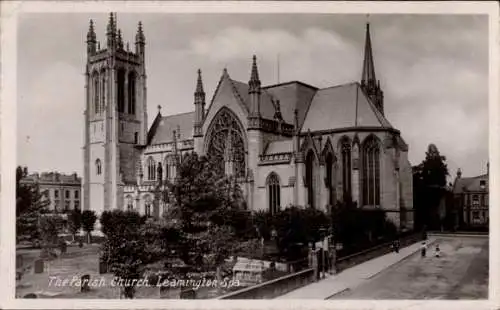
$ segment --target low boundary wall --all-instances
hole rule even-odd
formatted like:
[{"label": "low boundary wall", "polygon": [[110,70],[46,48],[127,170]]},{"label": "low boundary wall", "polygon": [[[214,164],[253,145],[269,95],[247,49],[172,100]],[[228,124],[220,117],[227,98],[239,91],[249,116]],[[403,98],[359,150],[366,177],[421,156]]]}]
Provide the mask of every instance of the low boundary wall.
[{"label": "low boundary wall", "polygon": [[314,268],[309,268],[304,270],[269,281],[243,289],[219,297],[216,299],[272,299],[278,296],[280,296],[305,285],[314,282]]}]

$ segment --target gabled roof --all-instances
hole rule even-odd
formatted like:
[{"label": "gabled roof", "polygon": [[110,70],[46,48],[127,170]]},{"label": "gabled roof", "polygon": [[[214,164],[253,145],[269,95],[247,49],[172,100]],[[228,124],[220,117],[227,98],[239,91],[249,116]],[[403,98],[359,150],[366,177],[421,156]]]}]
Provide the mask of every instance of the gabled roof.
[{"label": "gabled roof", "polygon": [[159,112],[155,119],[149,131],[148,136],[148,145],[154,145],[173,142],[173,131],[176,131],[180,140],[191,139],[193,138],[193,132],[194,112],[189,112],[185,113],[177,114],[162,117]]},{"label": "gabled roof", "polygon": [[[488,174],[484,174],[484,175],[477,176],[475,177],[471,177],[457,178],[454,185],[453,189],[453,193],[458,194],[469,191],[470,192],[478,192],[483,191],[488,192],[489,185],[488,182],[488,178],[489,178]],[[480,183],[484,180],[485,182],[485,187],[483,190]]]},{"label": "gabled roof", "polygon": [[371,127],[392,128],[392,126],[384,116],[364,93],[361,88],[359,83],[353,82],[354,83],[345,84],[318,90],[314,96],[311,103],[301,130],[303,132],[310,130],[311,132],[336,128],[363,127]]}]

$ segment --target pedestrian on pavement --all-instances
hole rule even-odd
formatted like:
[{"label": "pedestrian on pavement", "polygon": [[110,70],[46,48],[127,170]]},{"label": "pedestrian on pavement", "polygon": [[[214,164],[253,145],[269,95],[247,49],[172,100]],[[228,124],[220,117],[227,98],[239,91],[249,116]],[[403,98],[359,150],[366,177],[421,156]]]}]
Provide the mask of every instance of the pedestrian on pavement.
[{"label": "pedestrian on pavement", "polygon": [[437,244],[435,250],[435,257],[440,257],[440,249],[439,244]]},{"label": "pedestrian on pavement", "polygon": [[399,253],[400,246],[400,242],[398,238],[395,242],[395,249],[396,253]]},{"label": "pedestrian on pavement", "polygon": [[423,241],[421,247],[421,257],[425,257],[426,255],[426,248],[427,246],[425,241]]}]

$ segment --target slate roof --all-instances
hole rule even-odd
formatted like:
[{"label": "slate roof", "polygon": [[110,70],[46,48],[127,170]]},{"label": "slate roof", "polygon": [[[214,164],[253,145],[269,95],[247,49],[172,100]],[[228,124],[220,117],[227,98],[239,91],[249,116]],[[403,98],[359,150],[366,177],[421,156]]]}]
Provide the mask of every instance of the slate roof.
[{"label": "slate roof", "polygon": [[[458,194],[468,191],[469,192],[488,192],[489,185],[488,182],[488,174],[484,174],[484,175],[477,176],[475,177],[471,177],[457,178],[454,185],[453,192],[453,193]],[[480,183],[483,179],[484,180],[486,184],[486,185],[485,189],[481,188]]]},{"label": "slate roof", "polygon": [[173,131],[176,130],[176,131],[180,130],[180,135],[179,140],[192,139],[193,137],[193,132],[194,112],[186,112],[188,113],[174,114],[176,115],[163,116],[159,113],[155,119],[149,131],[148,136],[148,145],[156,145],[160,144],[173,142]]},{"label": "slate roof", "polygon": [[283,140],[273,141],[269,142],[266,148],[264,153],[267,155],[272,154],[284,153],[288,153],[293,151],[293,140],[291,139],[286,139],[288,140]]},{"label": "slate roof", "polygon": [[[261,97],[260,108],[261,116],[266,119],[273,119],[276,109],[274,103],[272,102],[273,98],[265,89],[261,89]],[[248,84],[243,82],[230,79],[231,83],[234,85],[235,89],[239,95],[242,99],[247,108],[247,111],[250,111],[251,106],[250,97],[248,92],[249,88]]]},{"label": "slate roof", "polygon": [[263,88],[275,98],[280,100],[280,108],[282,116],[285,122],[293,125],[295,121],[294,110],[297,109],[298,113],[298,119],[299,127],[301,127],[304,121],[312,99],[318,89],[310,85],[297,81],[293,81],[289,82],[279,84],[267,86]]},{"label": "slate roof", "polygon": [[301,132],[326,130],[334,128],[363,127],[371,127],[392,128],[392,126],[382,114],[366,96],[362,90],[359,83],[354,82],[352,83],[321,89],[316,92],[309,107],[304,123],[301,128]]}]

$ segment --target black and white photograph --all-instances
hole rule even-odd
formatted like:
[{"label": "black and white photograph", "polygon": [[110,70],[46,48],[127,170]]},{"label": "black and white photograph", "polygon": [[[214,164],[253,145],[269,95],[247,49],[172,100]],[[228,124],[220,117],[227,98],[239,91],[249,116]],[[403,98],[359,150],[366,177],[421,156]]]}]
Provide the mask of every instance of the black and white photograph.
[{"label": "black and white photograph", "polygon": [[322,306],[346,301],[403,300],[491,301],[492,255],[491,226],[499,223],[492,210],[490,167],[497,170],[498,158],[491,157],[491,57],[492,15],[487,13],[385,12],[375,9],[347,12],[330,9],[313,12],[266,12],[142,11],[137,3],[137,11],[122,6],[66,12],[30,10],[16,13],[14,102],[1,102],[14,108],[12,135],[3,121],[2,153],[15,147],[13,165],[2,162],[2,196],[16,195],[2,200],[2,243],[6,238],[6,221],[13,230],[8,236],[12,261],[9,265],[11,300],[27,302],[31,299],[84,300],[277,300],[290,304],[290,300],[322,300]]}]

